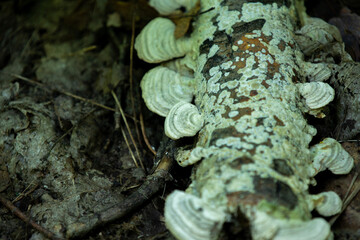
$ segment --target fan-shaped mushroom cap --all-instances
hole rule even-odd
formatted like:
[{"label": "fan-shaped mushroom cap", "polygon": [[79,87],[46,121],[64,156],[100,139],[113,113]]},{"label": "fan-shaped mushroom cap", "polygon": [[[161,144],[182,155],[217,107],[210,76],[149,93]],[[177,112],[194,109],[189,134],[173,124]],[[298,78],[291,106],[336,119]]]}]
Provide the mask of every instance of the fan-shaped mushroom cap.
[{"label": "fan-shaped mushroom cap", "polygon": [[342,148],[341,144],[334,139],[330,138],[326,138],[326,139],[310,148],[311,154],[313,161],[310,171],[311,171],[311,176],[315,176],[319,172],[324,170],[328,168],[332,173],[337,174],[346,174],[350,172],[353,166],[353,158]]},{"label": "fan-shaped mushroom cap", "polygon": [[332,74],[332,73],[329,67],[324,63],[310,63],[306,62],[305,64],[304,62],[304,69],[305,73],[311,82],[321,82],[326,80],[329,79]]},{"label": "fan-shaped mushroom cap", "polygon": [[300,83],[299,86],[299,91],[301,95],[305,98],[307,106],[311,109],[315,109],[323,107],[333,100],[335,95],[334,89],[329,85],[329,84],[321,82],[312,82],[308,83]]},{"label": "fan-shaped mushroom cap", "polygon": [[185,7],[187,11],[188,10],[191,9],[196,4],[196,0],[150,0],[149,5],[155,8],[160,14],[164,15],[168,15],[181,8],[181,7]]},{"label": "fan-shaped mushroom cap", "polygon": [[147,62],[152,63],[156,63],[168,60],[185,55],[191,48],[191,39],[185,38],[175,39],[174,33],[175,29],[175,24],[169,19],[159,17],[154,19],[148,23],[137,37],[135,43],[135,49],[137,50],[139,58],[140,58]]},{"label": "fan-shaped mushroom cap", "polygon": [[300,30],[296,32],[295,38],[300,47],[302,51],[305,55],[309,55],[320,48],[330,43],[337,42],[343,42],[339,31],[336,27],[325,22],[325,21],[318,18],[307,18],[307,22]]},{"label": "fan-shaped mushroom cap", "polygon": [[170,138],[175,140],[187,136],[193,136],[199,131],[203,124],[203,118],[196,107],[192,104],[184,102],[180,102],[173,106],[173,107],[170,111],[165,120],[165,134]]},{"label": "fan-shaped mushroom cap", "polygon": [[311,199],[313,203],[313,207],[315,207],[316,211],[320,214],[327,217],[330,216],[334,215],[340,212],[342,207],[342,201],[338,195],[334,192],[333,191],[329,191],[327,192],[323,192],[319,194],[313,195],[310,196]]},{"label": "fan-shaped mushroom cap", "polygon": [[324,219],[320,218],[316,218],[306,222],[301,222],[301,224],[281,228],[273,239],[276,240],[324,240],[329,239],[329,236],[331,236],[330,226],[329,225]]},{"label": "fan-shaped mushroom cap", "polygon": [[212,208],[206,204],[199,198],[181,191],[176,190],[168,196],[165,205],[165,222],[167,227],[177,239],[188,240],[206,240],[217,239],[219,233],[225,220],[225,214]]},{"label": "fan-shaped mushroom cap", "polygon": [[148,108],[161,116],[166,117],[173,106],[177,103],[181,101],[186,102],[191,102],[193,95],[194,90],[193,86],[193,80],[190,78],[182,76],[178,73],[162,66],[159,66],[152,69],[145,74],[141,82],[142,95],[145,102]]}]

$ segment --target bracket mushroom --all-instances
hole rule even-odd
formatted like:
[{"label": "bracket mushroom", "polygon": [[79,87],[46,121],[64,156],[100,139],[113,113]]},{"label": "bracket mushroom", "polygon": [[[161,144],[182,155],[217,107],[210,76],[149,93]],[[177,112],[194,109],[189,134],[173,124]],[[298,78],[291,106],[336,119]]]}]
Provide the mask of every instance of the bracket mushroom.
[{"label": "bracket mushroom", "polygon": [[317,173],[329,168],[332,173],[337,174],[346,174],[350,172],[354,164],[353,159],[342,147],[340,143],[339,143],[334,139],[330,138],[326,138],[318,144],[317,144],[310,148],[311,156],[313,160],[312,165],[310,168],[310,175],[314,177]]},{"label": "bracket mushroom", "polygon": [[192,42],[191,38],[186,38],[184,37],[176,40],[174,34],[176,26],[170,19],[158,17],[154,19],[148,23],[137,37],[135,43],[135,48],[137,51],[139,58],[147,62],[152,63],[156,63],[166,61],[175,58],[183,56],[190,51],[192,46]]},{"label": "bracket mushroom", "polygon": [[303,67],[305,74],[308,78],[310,82],[322,82],[330,78],[332,74],[332,72],[328,66],[324,63],[317,63],[305,62],[304,64],[303,62]]},{"label": "bracket mushroom", "polygon": [[181,191],[176,190],[168,196],[165,205],[165,213],[166,225],[167,227],[177,239],[198,240],[214,240],[218,237],[225,219],[225,214],[222,212],[212,208],[197,197]]},{"label": "bracket mushroom", "polygon": [[315,208],[318,213],[326,217],[334,215],[340,212],[342,207],[342,201],[338,195],[334,192],[333,191],[329,191],[327,192],[323,192],[319,194],[313,195],[310,196],[310,208]]},{"label": "bracket mushroom", "polygon": [[329,238],[332,234],[330,230],[330,225],[324,219],[320,218],[316,218],[309,221],[298,224],[291,226],[281,228],[273,239],[276,240],[314,240],[314,239],[318,240],[322,240],[331,239]]},{"label": "bracket mushroom", "polygon": [[334,26],[327,23],[323,20],[318,18],[313,18],[307,17],[307,22],[301,29],[296,32],[295,38],[301,49],[304,54],[309,56],[310,54],[323,47],[327,45],[335,42],[342,43],[342,39],[339,30]]},{"label": "bracket mushroom", "polygon": [[173,106],[173,107],[170,111],[165,120],[165,134],[170,138],[175,140],[183,137],[190,136],[194,136],[200,129],[203,125],[204,120],[202,116],[199,112],[196,106],[192,104],[184,102],[180,102]]},{"label": "bracket mushroom", "polygon": [[317,109],[325,106],[334,99],[335,94],[334,90],[329,84],[321,82],[310,82],[308,83],[299,83],[298,85],[300,94],[304,97],[306,101],[306,105],[311,109]]},{"label": "bracket mushroom", "polygon": [[191,102],[193,97],[194,87],[193,89],[194,82],[192,78],[187,77],[183,76],[176,72],[165,67],[159,66],[152,69],[145,74],[141,82],[142,96],[148,108],[161,116],[166,117],[173,106],[177,103],[181,101],[186,102]]}]

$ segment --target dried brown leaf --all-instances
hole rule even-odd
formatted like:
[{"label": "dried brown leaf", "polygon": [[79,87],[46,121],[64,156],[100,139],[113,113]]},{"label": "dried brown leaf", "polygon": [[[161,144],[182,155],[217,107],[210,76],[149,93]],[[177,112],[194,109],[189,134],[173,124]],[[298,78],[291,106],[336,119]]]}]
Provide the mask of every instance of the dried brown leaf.
[{"label": "dried brown leaf", "polygon": [[184,13],[177,14],[177,13],[170,15],[169,18],[175,23],[176,27],[175,32],[174,34],[176,39],[183,37],[187,32],[190,26],[191,20],[199,13],[200,9],[200,1],[198,1],[196,5],[191,9],[188,12]]}]

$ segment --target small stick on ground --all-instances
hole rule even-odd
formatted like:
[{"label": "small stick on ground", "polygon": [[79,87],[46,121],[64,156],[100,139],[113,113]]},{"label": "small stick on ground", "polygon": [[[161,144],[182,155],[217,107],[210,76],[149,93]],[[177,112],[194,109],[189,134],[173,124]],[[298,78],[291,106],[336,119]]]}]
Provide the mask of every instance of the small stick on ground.
[{"label": "small stick on ground", "polygon": [[11,202],[14,203],[21,200],[22,198],[27,196],[35,190],[38,186],[38,184],[37,184],[32,181],[25,189],[26,190],[24,190]]},{"label": "small stick on ground", "polygon": [[24,77],[20,75],[14,74],[10,74],[13,76],[21,80],[37,86],[46,91],[51,92],[57,92],[68,96],[81,101],[86,102],[91,104],[102,108],[107,110],[114,111],[115,113],[115,109],[96,102],[96,101],[89,99],[84,98],[80,96],[73,94],[69,92],[64,91],[55,89],[53,89],[41,83],[28,78]]},{"label": "small stick on ground", "polygon": [[137,154],[140,164],[143,170],[146,171],[146,170],[141,160],[140,154],[136,143],[134,139],[127,121],[123,110],[117,97],[114,91],[111,91],[111,93],[121,114],[121,115],[126,126],[126,128],[130,136],[130,138],[135,148],[135,150]]},{"label": "small stick on ground", "polygon": [[[129,73],[130,93],[131,105],[133,113],[133,118],[136,120],[137,120],[136,112],[135,108],[133,80],[133,56],[134,52],[135,32],[135,21],[137,13],[137,5],[132,4],[132,30],[130,46],[130,60]],[[134,126],[135,124],[135,129],[137,134],[138,140],[141,146],[141,144],[140,132],[138,126],[137,121],[135,121]]]},{"label": "small stick on ground", "polygon": [[146,145],[151,152],[155,155],[156,155],[156,151],[152,148],[146,135],[144,122],[143,120],[143,116],[141,112],[140,114],[140,124],[143,137],[144,141],[145,141]]},{"label": "small stick on ground", "polygon": [[123,129],[124,128],[121,128],[121,132],[125,141],[126,144],[129,150],[131,156],[133,160],[136,167],[139,168],[139,166],[135,157],[129,143],[125,133]]},{"label": "small stick on ground", "polygon": [[13,213],[22,220],[26,223],[30,224],[32,227],[44,235],[48,238],[52,240],[63,240],[63,238],[56,237],[53,233],[46,229],[42,227],[32,220],[22,212],[16,207],[12,204],[12,202],[8,200],[4,197],[1,194],[0,196],[0,202]]}]

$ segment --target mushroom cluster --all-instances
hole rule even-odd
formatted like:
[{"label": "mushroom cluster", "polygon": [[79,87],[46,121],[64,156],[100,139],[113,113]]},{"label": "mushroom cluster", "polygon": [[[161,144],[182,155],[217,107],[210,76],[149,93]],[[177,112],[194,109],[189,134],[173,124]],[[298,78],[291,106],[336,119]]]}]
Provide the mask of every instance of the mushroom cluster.
[{"label": "mushroom cluster", "polygon": [[[173,139],[177,139],[187,136],[194,136],[202,126],[203,120],[196,107],[190,103],[193,99],[195,83],[194,78],[186,75],[182,75],[181,71],[177,71],[164,65],[156,67],[149,71],[143,78],[141,82],[142,96],[148,108],[161,116],[166,117],[165,126],[165,132],[167,136]],[[151,63],[155,63],[162,62],[183,56],[192,50],[192,38],[185,38],[175,39],[174,33],[175,31],[175,25],[170,19],[158,17],[148,23],[136,39],[135,46],[139,57],[145,61]],[[183,1],[152,1],[151,4],[162,14],[169,14],[175,10],[182,6],[188,7],[194,5],[196,1]],[[178,61],[172,65],[180,65]],[[180,68],[186,68],[186,66],[180,66]]]}]

